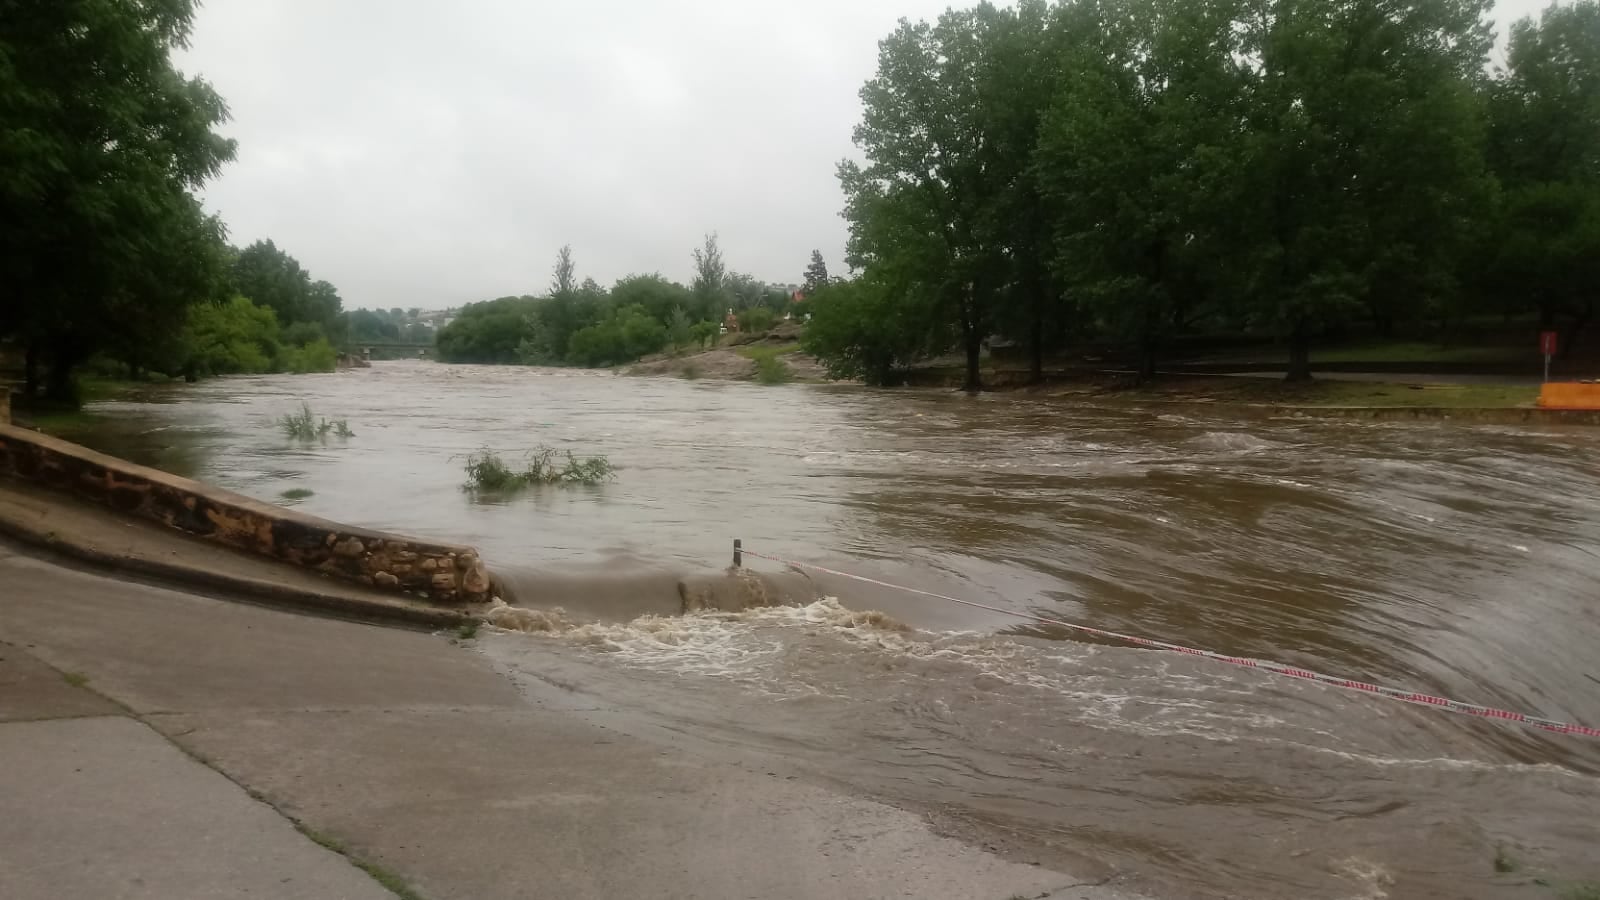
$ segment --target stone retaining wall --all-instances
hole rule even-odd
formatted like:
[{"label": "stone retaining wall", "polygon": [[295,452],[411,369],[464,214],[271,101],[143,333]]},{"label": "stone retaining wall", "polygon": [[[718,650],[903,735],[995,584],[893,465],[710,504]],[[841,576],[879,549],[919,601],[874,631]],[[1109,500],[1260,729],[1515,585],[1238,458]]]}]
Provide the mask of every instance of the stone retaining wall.
[{"label": "stone retaining wall", "polygon": [[467,547],[436,544],[391,534],[348,527],[92,451],[84,447],[21,428],[0,423],[0,474],[57,490],[233,548],[389,591],[423,595],[442,603],[471,603],[488,599],[490,578],[476,551]]}]

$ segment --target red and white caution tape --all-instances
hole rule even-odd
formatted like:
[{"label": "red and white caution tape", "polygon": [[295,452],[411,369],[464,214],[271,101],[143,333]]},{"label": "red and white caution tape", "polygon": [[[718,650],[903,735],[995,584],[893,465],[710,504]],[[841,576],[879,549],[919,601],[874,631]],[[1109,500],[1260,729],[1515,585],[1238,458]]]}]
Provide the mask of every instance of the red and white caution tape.
[{"label": "red and white caution tape", "polygon": [[810,570],[911,594],[943,600],[1008,616],[1025,619],[1148,648],[1184,654],[1375,695],[1476,717],[1518,723],[1554,733],[1600,738],[1600,729],[1476,704],[1319,673],[1275,662],[1232,656],[1077,624],[1054,618],[1016,611],[887,582],[817,565],[788,560],[744,548],[741,553],[801,570]]}]

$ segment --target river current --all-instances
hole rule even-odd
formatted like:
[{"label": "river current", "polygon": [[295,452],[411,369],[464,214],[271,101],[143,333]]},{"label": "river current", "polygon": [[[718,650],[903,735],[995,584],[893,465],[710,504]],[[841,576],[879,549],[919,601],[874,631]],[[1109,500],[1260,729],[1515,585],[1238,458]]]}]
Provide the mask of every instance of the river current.
[{"label": "river current", "polygon": [[[690,736],[713,753],[763,752],[804,772],[924,812],[940,827],[1017,858],[1111,875],[1154,897],[1351,898],[1559,897],[1562,886],[1600,880],[1600,741],[1478,720],[1183,656],[1082,639],[1063,629],[747,557],[766,605],[685,612],[681,579],[722,580],[734,537],[756,551],[998,607],[1591,725],[1600,725],[1600,430],[1258,417],[1025,394],[967,395],[617,377],[609,373],[398,362],[329,375],[244,377],[144,389],[91,407],[87,422],[66,436],[107,451],[336,520],[478,545],[517,606],[541,612],[530,633],[498,631],[477,642],[512,677],[605,710],[617,726]],[[537,446],[605,455],[620,469],[613,484],[484,498],[461,489],[466,454],[487,447],[513,458]],[[348,419],[354,438],[294,443],[274,423],[304,401],[320,416]],[[1497,853],[1518,871],[1495,872]]]}]

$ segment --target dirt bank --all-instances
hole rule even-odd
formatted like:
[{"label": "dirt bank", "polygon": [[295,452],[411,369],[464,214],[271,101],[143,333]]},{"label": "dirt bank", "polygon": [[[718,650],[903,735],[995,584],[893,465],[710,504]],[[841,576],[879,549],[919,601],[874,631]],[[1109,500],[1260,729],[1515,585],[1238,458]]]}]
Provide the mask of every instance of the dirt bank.
[{"label": "dirt bank", "polygon": [[[623,370],[624,374],[634,376],[666,376],[718,380],[751,381],[756,379],[757,363],[740,351],[761,345],[751,344],[741,348],[721,348],[680,357],[668,356],[648,357],[636,364]],[[790,351],[776,356],[787,368],[793,381],[816,382],[829,380],[825,368],[813,357],[800,351]]]}]

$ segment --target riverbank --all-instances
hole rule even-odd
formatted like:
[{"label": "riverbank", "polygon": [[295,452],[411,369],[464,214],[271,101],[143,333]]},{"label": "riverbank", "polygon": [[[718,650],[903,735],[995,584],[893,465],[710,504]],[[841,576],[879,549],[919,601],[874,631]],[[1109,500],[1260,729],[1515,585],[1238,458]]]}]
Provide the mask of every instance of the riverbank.
[{"label": "riverbank", "polygon": [[667,376],[690,380],[759,381],[766,383],[823,383],[829,380],[826,369],[814,358],[791,344],[779,345],[748,344],[744,346],[721,348],[680,356],[663,355],[646,359],[620,370],[623,374],[631,376]]},{"label": "riverbank", "polygon": [[1035,388],[1049,396],[1131,404],[1158,404],[1179,408],[1203,409],[1247,415],[1279,415],[1370,420],[1442,420],[1495,424],[1600,425],[1600,411],[1538,408],[1539,384],[1460,377],[1453,383],[1423,378],[1413,381],[1393,382],[1354,376],[1290,383],[1274,378],[1234,376],[1166,375],[1140,385],[1128,381]]}]

